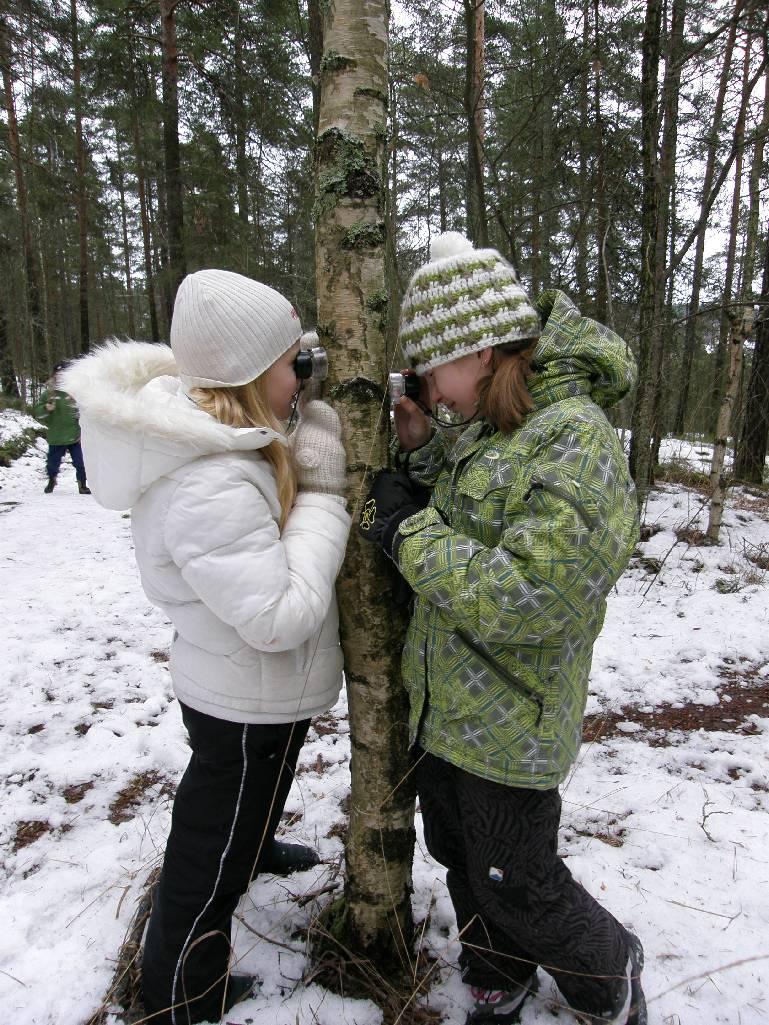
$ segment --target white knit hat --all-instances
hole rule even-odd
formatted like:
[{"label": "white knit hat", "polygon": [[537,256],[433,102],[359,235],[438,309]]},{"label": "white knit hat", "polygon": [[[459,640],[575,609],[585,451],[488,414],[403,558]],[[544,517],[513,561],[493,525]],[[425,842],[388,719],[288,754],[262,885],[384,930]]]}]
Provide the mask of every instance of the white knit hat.
[{"label": "white knit hat", "polygon": [[248,383],[265,371],[298,340],[302,332],[299,316],[289,301],[272,288],[242,275],[222,270],[208,269],[185,276],[177,292],[170,333],[170,340],[182,384],[188,389],[195,387],[230,387]]},{"label": "white knit hat", "polygon": [[515,344],[537,339],[541,331],[539,317],[519,283],[515,269],[494,249],[474,249],[471,242],[458,232],[445,232],[432,241],[430,261],[416,272],[409,283],[402,306],[399,336],[404,353],[420,376],[434,367],[490,346]]}]

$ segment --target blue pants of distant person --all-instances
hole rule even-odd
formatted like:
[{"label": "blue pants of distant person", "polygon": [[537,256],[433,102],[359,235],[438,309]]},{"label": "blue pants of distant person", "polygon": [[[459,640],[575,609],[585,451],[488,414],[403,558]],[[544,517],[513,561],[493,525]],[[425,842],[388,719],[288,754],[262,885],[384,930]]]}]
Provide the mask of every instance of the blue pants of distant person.
[{"label": "blue pants of distant person", "polygon": [[69,452],[73,464],[75,468],[77,481],[85,484],[86,478],[86,473],[80,441],[70,445],[50,445],[48,450],[46,468],[48,477],[55,479],[58,475],[62,460],[66,452]]}]

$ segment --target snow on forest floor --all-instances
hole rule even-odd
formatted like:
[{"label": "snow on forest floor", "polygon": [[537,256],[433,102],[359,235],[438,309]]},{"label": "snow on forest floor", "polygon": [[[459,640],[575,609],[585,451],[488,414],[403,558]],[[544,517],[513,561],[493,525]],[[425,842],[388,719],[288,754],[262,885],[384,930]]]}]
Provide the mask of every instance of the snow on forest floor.
[{"label": "snow on forest floor", "polygon": [[[595,652],[585,745],[565,789],[560,849],[573,873],[645,942],[644,981],[651,1025],[754,1024],[769,1022],[769,771],[769,500],[741,489],[730,492],[720,546],[711,549],[695,544],[703,522],[703,495],[670,482],[653,493],[645,510],[646,537],[609,603],[606,625]],[[1,861],[0,1002],[2,1021],[20,1025],[83,1025],[98,1011],[111,983],[118,953],[149,874],[161,856],[174,787],[186,762],[185,737],[166,668],[170,629],[142,595],[132,557],[129,519],[77,494],[73,469],[66,462],[53,495],[43,495],[45,444],[41,443],[0,473],[0,612],[4,677],[0,700],[0,857]],[[316,984],[301,985],[308,968],[302,932],[342,881],[343,840],[349,781],[348,727],[344,700],[309,733],[283,827],[287,837],[316,845],[324,861],[314,870],[285,879],[260,876],[241,903],[235,934],[236,968],[262,979],[257,995],[230,1012],[226,1020],[239,1025],[379,1025],[381,1013],[372,1002],[336,996]],[[463,1025],[469,1000],[458,978],[456,929],[441,869],[426,855],[418,816],[413,907],[423,945],[436,964],[426,1002],[436,1022]],[[540,992],[524,1009],[522,1025],[574,1023],[544,972]],[[679,463],[709,458],[703,446],[671,443]]]}]

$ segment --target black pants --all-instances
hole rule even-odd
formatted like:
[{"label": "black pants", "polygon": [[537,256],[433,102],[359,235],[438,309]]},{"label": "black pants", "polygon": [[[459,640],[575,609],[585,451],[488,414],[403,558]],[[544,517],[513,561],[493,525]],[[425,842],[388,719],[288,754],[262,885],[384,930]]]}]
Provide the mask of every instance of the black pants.
[{"label": "black pants", "polygon": [[46,462],[46,470],[48,478],[57,478],[65,452],[69,453],[76,472],[76,479],[84,484],[86,480],[86,474],[80,441],[69,445],[49,445]]},{"label": "black pants", "polygon": [[272,840],[291,785],[298,755],[310,724],[308,720],[282,725],[240,724],[217,719],[181,705],[193,753],[177,790],[163,865],[146,934],[142,970],[143,998],[150,1021],[164,1025],[181,1025],[220,1018],[228,970],[232,913],[258,869],[258,857]]},{"label": "black pants", "polygon": [[465,772],[436,757],[417,749],[416,781],[428,850],[447,870],[447,884],[457,918],[462,948],[460,960],[464,982],[477,987],[506,990],[516,983],[525,985],[538,964],[552,975],[569,1004],[577,1010],[598,1014],[614,1006],[622,989],[629,953],[627,934],[621,924],[576,882],[556,851],[561,802],[557,789],[541,791],[505,787]]}]

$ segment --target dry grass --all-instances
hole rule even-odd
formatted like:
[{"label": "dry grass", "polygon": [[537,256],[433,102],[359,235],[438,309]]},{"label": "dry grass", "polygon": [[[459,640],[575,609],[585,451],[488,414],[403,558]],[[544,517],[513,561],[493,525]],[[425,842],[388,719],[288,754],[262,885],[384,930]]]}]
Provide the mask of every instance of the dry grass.
[{"label": "dry grass", "polygon": [[672,462],[658,465],[655,469],[655,482],[659,482],[682,485],[703,495],[709,495],[711,490],[709,478],[707,474],[701,471],[695,470],[684,463]]},{"label": "dry grass", "polygon": [[158,866],[148,876],[137,904],[137,908],[129,926],[117,957],[116,966],[111,985],[100,1007],[85,1025],[105,1025],[109,1009],[116,1006],[121,1008],[123,1021],[128,1025],[141,1021],[146,1016],[141,1001],[141,943],[146,924],[151,911],[153,893],[160,871]]}]

